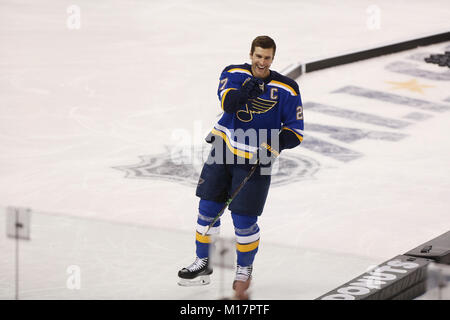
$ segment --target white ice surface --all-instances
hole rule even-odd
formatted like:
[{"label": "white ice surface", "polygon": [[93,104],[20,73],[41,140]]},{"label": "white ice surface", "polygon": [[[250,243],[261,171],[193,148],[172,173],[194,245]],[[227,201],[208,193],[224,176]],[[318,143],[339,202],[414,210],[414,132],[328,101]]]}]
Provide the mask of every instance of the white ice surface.
[{"label": "white ice surface", "polygon": [[[169,181],[125,178],[125,173],[112,167],[139,164],[139,156],[160,154],[181,142],[173,138],[176,132],[185,132],[186,143],[200,144],[219,114],[216,90],[219,73],[227,64],[247,62],[250,41],[257,35],[269,34],[277,41],[278,49],[272,68],[280,71],[290,64],[449,30],[450,7],[446,1],[353,1],[338,6],[332,1],[229,1],[77,1],[81,14],[81,29],[69,30],[66,25],[70,1],[2,1],[0,8],[0,205],[28,206],[39,212],[33,217],[32,241],[23,244],[21,290],[22,298],[86,298],[213,299],[218,297],[219,281],[206,288],[180,288],[175,283],[177,269],[191,262],[194,248],[193,233],[198,203],[193,187]],[[360,159],[343,163],[301,147],[284,153],[308,156],[320,164],[316,173],[307,179],[271,189],[264,213],[260,219],[261,245],[255,264],[254,299],[312,299],[364,272],[366,268],[409,250],[450,229],[450,183],[450,112],[439,113],[421,112],[433,116],[399,130],[387,129],[305,110],[305,140],[309,134],[364,154]],[[386,70],[385,65],[397,61],[407,61],[411,54],[421,52],[438,53],[449,47],[449,42],[305,75],[298,80],[304,102],[315,102],[398,119],[418,109],[332,92],[348,84],[449,105],[450,83],[407,76]],[[324,134],[308,132],[308,122],[401,133],[409,136],[397,142],[364,139],[351,143],[336,141]],[[0,275],[9,285],[0,286],[0,298],[12,298],[14,243],[3,236],[0,240]],[[72,292],[66,288],[66,267],[79,264],[84,275],[82,290]],[[412,79],[431,86],[420,93],[392,88],[386,81],[406,82]],[[381,30],[369,30],[367,7],[375,3],[381,10]],[[222,225],[222,235],[233,236],[230,216],[225,216]],[[434,72],[445,72],[444,68],[417,62],[421,68]],[[103,268],[108,268],[109,276],[101,277]],[[60,225],[70,226],[61,232]],[[228,275],[227,289],[232,278]]]}]

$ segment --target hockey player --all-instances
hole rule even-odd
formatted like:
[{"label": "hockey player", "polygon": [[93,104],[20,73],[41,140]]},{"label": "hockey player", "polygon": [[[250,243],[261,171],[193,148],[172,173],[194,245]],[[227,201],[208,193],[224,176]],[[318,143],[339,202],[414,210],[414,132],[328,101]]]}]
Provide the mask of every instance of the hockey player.
[{"label": "hockey player", "polygon": [[213,146],[208,159],[203,167],[195,194],[200,198],[196,230],[196,259],[192,264],[180,270],[178,274],[180,285],[201,285],[210,283],[209,276],[213,271],[209,263],[209,248],[212,235],[219,233],[220,219],[203,235],[205,231],[232,194],[247,175],[255,163],[260,165],[229,205],[236,235],[237,267],[233,287],[237,299],[248,299],[247,290],[250,284],[254,259],[258,249],[260,238],[260,231],[257,221],[263,211],[271,180],[270,171],[271,165],[282,150],[295,147],[303,141],[303,111],[301,97],[297,83],[289,78],[269,69],[275,56],[276,46],[274,40],[267,36],[258,36],[252,42],[250,52],[251,64],[231,65],[225,68],[221,74],[218,89],[218,96],[223,113],[222,117],[215,125],[207,139]]}]

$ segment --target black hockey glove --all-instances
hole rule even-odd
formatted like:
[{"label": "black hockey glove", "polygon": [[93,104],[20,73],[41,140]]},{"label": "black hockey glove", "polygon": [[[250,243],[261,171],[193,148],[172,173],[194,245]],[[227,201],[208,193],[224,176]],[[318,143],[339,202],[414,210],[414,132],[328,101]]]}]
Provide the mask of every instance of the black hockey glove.
[{"label": "black hockey glove", "polygon": [[252,77],[250,80],[246,81],[241,90],[242,95],[247,99],[254,99],[256,98],[264,92],[264,82],[260,79]]},{"label": "black hockey glove", "polygon": [[272,165],[272,164],[280,154],[280,152],[266,143],[262,143],[257,152],[257,159],[262,167],[267,167]]}]

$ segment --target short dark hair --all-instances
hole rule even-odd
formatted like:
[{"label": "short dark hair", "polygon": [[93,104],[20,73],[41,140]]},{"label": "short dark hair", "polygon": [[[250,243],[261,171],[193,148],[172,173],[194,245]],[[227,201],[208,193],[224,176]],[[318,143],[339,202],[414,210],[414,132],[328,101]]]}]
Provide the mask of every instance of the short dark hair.
[{"label": "short dark hair", "polygon": [[264,49],[274,48],[273,49],[273,55],[275,55],[276,49],[276,45],[274,40],[268,36],[258,36],[252,41],[250,54],[252,55],[254,53],[255,47],[260,47]]}]

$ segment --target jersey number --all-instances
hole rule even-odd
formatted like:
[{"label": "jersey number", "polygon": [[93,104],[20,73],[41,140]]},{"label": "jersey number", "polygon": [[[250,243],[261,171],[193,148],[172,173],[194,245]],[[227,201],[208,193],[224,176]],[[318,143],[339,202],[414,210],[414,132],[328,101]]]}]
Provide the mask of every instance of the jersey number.
[{"label": "jersey number", "polygon": [[297,117],[296,115],[297,120],[303,120],[303,108],[302,106],[298,106],[297,109]]},{"label": "jersey number", "polygon": [[229,78],[224,78],[224,79],[220,81],[220,84],[219,91],[222,91],[226,86],[228,79]]}]

